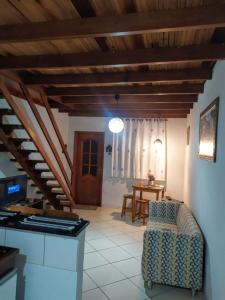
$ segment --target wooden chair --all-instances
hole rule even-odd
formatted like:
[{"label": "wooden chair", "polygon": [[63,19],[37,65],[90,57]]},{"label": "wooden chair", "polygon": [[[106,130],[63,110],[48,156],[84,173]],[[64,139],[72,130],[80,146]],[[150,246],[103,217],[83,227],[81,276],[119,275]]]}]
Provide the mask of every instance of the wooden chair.
[{"label": "wooden chair", "polygon": [[[124,194],[123,197],[123,203],[122,207],[121,218],[126,214],[126,211],[131,211],[132,209],[132,204],[133,194]],[[127,205],[127,200],[131,200],[131,205],[128,209]]]},{"label": "wooden chair", "polygon": [[146,223],[146,219],[148,216],[149,204],[149,200],[141,199],[137,199],[136,202],[136,208],[137,216],[140,220],[142,217],[143,221],[143,225],[147,224]]}]

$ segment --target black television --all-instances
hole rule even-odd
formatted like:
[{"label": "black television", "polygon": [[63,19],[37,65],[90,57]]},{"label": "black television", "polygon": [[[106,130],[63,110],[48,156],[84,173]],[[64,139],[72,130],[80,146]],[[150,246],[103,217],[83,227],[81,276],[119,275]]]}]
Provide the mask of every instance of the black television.
[{"label": "black television", "polygon": [[0,179],[0,207],[8,206],[9,205],[13,203],[17,203],[25,200],[27,195],[27,176],[25,175],[18,175],[20,176],[15,176],[3,178]]}]

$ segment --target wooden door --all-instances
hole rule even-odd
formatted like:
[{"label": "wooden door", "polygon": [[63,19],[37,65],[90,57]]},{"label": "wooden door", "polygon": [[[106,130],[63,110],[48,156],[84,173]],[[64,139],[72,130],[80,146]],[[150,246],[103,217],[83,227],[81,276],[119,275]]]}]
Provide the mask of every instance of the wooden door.
[{"label": "wooden door", "polygon": [[73,181],[75,201],[77,204],[81,204],[96,205],[101,206],[102,187],[103,165],[104,141],[104,133],[92,132],[75,132],[74,145],[74,170]]}]

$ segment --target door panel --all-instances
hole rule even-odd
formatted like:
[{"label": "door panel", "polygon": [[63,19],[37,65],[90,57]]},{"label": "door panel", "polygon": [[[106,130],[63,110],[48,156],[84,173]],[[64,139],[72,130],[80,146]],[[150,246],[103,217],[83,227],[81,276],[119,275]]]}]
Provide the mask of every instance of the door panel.
[{"label": "door panel", "polygon": [[75,152],[74,161],[74,175],[75,177],[73,181],[74,185],[75,200],[78,204],[101,205],[102,182],[103,164],[104,138],[104,133],[88,132],[76,132],[75,135],[74,154]]}]

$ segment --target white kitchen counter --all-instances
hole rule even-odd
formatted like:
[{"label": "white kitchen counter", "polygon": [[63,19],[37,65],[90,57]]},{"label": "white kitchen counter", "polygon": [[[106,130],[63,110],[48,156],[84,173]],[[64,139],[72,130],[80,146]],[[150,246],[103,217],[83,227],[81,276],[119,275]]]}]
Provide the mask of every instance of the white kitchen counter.
[{"label": "white kitchen counter", "polygon": [[60,235],[10,228],[5,228],[1,227],[0,232],[0,244],[7,246],[18,248],[20,253],[16,262],[16,266],[18,270],[18,281],[17,300],[81,300],[83,273],[84,244],[85,236],[85,228],[79,235],[75,237]]}]

